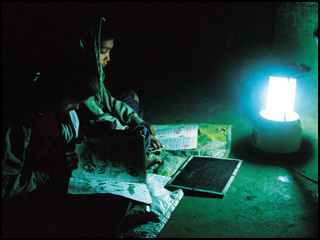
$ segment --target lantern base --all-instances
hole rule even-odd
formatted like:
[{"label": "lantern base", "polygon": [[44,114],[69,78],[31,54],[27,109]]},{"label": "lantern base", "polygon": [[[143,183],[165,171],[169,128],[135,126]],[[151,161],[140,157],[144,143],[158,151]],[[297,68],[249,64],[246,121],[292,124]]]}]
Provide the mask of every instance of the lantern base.
[{"label": "lantern base", "polygon": [[252,144],[259,149],[267,152],[278,153],[290,153],[298,151],[300,149],[302,136],[302,129],[299,117],[293,121],[276,121],[265,118],[260,112],[259,118],[256,121],[252,130]]}]

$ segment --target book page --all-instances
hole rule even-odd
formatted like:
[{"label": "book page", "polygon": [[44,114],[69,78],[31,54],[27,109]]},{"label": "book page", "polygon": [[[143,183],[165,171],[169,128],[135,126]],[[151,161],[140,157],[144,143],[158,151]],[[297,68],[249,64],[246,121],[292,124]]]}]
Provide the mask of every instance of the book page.
[{"label": "book page", "polygon": [[154,125],[154,128],[156,132],[156,137],[164,146],[163,150],[164,149],[169,150],[177,150],[196,149],[197,147],[197,143],[198,131],[199,127],[198,125],[180,126],[158,125]]},{"label": "book page", "polygon": [[151,197],[146,185],[146,171],[144,139],[143,136],[127,136],[120,137],[88,139],[83,143],[76,146],[76,151],[79,155],[79,159],[78,168],[73,170],[71,176],[69,183],[68,193],[73,194],[84,194],[109,193],[122,196],[149,204],[151,203]]},{"label": "book page", "polygon": [[152,200],[148,189],[146,184],[142,183],[118,182],[112,181],[108,181],[96,179],[88,179],[75,177],[71,177],[70,179],[68,193],[71,194],[108,194],[108,193],[117,195],[132,199],[136,201],[142,202],[146,204],[151,204]]}]

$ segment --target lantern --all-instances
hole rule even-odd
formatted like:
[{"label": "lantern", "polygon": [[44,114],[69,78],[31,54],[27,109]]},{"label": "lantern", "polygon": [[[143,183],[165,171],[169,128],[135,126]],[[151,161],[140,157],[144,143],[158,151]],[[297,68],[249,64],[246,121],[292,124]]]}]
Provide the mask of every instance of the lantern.
[{"label": "lantern", "polygon": [[294,107],[296,88],[296,78],[286,77],[280,77],[270,76],[267,97],[266,108],[261,111],[254,125],[252,132],[252,141],[253,145],[262,150],[274,153],[289,153],[297,151],[300,149],[302,136],[302,129],[298,114],[294,112]]}]

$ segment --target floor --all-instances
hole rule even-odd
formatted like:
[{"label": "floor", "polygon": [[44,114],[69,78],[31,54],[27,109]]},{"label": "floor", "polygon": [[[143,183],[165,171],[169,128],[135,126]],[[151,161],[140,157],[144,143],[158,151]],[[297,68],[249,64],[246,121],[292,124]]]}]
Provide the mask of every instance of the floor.
[{"label": "floor", "polygon": [[[197,12],[198,6],[192,4],[185,17],[177,18],[184,11],[178,11],[183,6],[179,4],[175,11],[170,9],[175,6],[170,5],[162,11],[159,10],[160,4],[153,8],[136,13],[143,4],[129,6],[126,15],[129,20],[131,15],[133,20],[130,27],[145,26],[148,32],[140,41],[134,41],[135,31],[130,32],[121,45],[121,37],[114,48],[107,80],[107,87],[113,94],[121,84],[130,86],[131,81],[136,90],[145,109],[145,120],[155,124],[190,123],[232,124],[232,145],[229,157],[244,160],[241,167],[225,196],[221,199],[190,196],[185,195],[158,236],[160,238],[239,238],[250,237],[254,238],[297,237],[301,238],[318,237],[318,184],[307,178],[318,180],[318,104],[299,110],[303,133],[301,149],[296,153],[280,155],[265,153],[252,146],[250,139],[254,115],[258,114],[259,101],[251,108],[255,98],[254,92],[250,90],[250,82],[246,81],[247,73],[253,69],[252,64],[263,64],[265,54],[269,54],[267,43],[264,52],[251,50],[251,54],[242,54],[248,51],[243,44],[251,45],[257,40],[251,39],[253,27],[246,27],[256,21],[245,20],[241,14],[239,19],[243,20],[243,29],[238,30],[236,37],[232,37],[237,20],[233,19],[229,9],[224,13],[221,8],[214,13],[214,8],[203,7]],[[153,25],[154,14],[160,18],[158,25]],[[121,77],[127,77],[125,84],[121,83]],[[145,14],[145,22],[137,17]],[[181,25],[170,27],[180,21]],[[267,28],[262,28],[263,33],[267,32]],[[193,18],[199,18],[198,23]],[[261,31],[256,37],[261,37]],[[202,31],[198,30],[202,26]]]},{"label": "floor", "polygon": [[[212,238],[237,238],[250,237],[254,238],[297,237],[301,238],[318,236],[318,184],[306,179],[305,176],[318,181],[318,153],[317,138],[318,124],[316,119],[305,117],[300,118],[303,129],[303,137],[300,151],[293,153],[280,155],[262,152],[254,147],[251,143],[252,120],[245,110],[241,106],[241,99],[246,99],[242,92],[241,79],[236,78],[240,70],[237,64],[243,59],[230,56],[225,62],[218,65],[220,70],[216,78],[231,78],[225,82],[233,83],[232,88],[208,79],[201,82],[188,81],[188,75],[165,75],[159,76],[159,83],[161,77],[172,77],[168,82],[179,82],[176,84],[158,85],[156,93],[149,94],[144,91],[140,94],[144,100],[145,112],[145,120],[157,124],[180,123],[195,123],[199,122],[219,124],[232,124],[232,147],[229,157],[243,160],[242,166],[223,199],[205,198],[185,195],[180,202],[166,225],[160,233],[158,238],[191,238],[195,237]],[[183,77],[186,81],[174,80]],[[249,103],[244,100],[244,104]]]}]

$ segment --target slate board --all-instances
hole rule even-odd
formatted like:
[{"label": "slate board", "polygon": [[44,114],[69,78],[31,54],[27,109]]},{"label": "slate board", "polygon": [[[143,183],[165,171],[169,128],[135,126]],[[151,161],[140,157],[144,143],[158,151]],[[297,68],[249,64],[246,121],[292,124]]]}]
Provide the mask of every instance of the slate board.
[{"label": "slate board", "polygon": [[227,191],[238,171],[243,161],[238,159],[224,158],[219,158],[204,156],[192,156],[186,160],[176,172],[166,186],[168,187],[179,188],[195,191],[224,195]]}]

